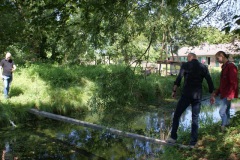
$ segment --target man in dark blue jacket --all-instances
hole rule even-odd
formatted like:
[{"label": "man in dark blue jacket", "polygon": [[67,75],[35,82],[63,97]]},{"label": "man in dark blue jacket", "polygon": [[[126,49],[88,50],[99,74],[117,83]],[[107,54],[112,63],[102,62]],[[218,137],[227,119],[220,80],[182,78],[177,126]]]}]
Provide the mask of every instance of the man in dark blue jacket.
[{"label": "man in dark blue jacket", "polygon": [[182,79],[184,76],[184,82],[183,89],[181,97],[178,102],[176,109],[174,113],[173,121],[172,126],[171,135],[167,140],[167,142],[171,143],[175,143],[177,139],[177,132],[179,125],[179,121],[182,114],[191,103],[192,111],[192,116],[191,137],[190,143],[189,145],[193,146],[197,143],[198,137],[198,120],[201,107],[202,89],[202,84],[204,77],[207,81],[207,82],[209,89],[209,93],[212,93],[214,89],[213,83],[211,78],[207,67],[198,61],[196,55],[193,53],[189,53],[187,57],[188,58],[188,62],[182,64],[180,71],[174,83],[174,85],[172,93],[172,97],[175,97],[176,93],[177,87],[179,87]]}]

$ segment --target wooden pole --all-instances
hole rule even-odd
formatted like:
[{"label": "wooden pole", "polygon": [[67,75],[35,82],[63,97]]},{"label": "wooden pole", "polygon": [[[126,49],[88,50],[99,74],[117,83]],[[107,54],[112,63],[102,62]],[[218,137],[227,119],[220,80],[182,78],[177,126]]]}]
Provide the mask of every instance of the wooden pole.
[{"label": "wooden pole", "polygon": [[167,77],[167,73],[168,67],[167,69],[168,65],[166,61],[166,75]]},{"label": "wooden pole", "polygon": [[68,123],[74,124],[85,127],[90,128],[96,130],[104,130],[113,134],[125,137],[137,139],[144,141],[146,141],[157,144],[163,145],[174,146],[178,146],[182,148],[189,148],[189,146],[179,144],[175,144],[167,143],[166,141],[149,137],[144,136],[119,130],[102,126],[87,122],[63,116],[54,114],[48,112],[42,111],[40,111],[36,109],[30,109],[29,112],[36,115],[41,116],[52,119],[65,122]]}]

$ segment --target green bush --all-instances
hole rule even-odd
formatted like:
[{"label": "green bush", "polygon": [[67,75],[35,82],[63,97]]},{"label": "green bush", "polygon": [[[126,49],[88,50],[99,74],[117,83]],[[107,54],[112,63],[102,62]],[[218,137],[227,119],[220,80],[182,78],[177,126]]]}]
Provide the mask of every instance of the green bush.
[{"label": "green bush", "polygon": [[[14,115],[17,113],[18,115],[27,116],[25,111],[30,108],[36,108],[47,111],[65,115],[70,115],[74,113],[89,111],[101,111],[105,114],[121,111],[128,108],[139,109],[139,106],[143,107],[149,104],[161,104],[167,99],[171,99],[171,95],[174,79],[175,81],[176,76],[161,77],[159,74],[152,74],[146,77],[139,72],[135,72],[130,68],[120,65],[110,65],[80,66],[76,65],[72,66],[63,66],[57,64],[43,63],[38,63],[34,64],[28,64],[19,68],[15,73],[10,92],[11,99],[2,102],[5,106],[15,109],[3,110],[3,115],[1,120],[10,118],[8,115]],[[217,71],[216,73],[212,73],[214,82],[215,81],[219,80]],[[180,94],[181,87],[178,93]],[[2,84],[0,87],[2,91]]]}]

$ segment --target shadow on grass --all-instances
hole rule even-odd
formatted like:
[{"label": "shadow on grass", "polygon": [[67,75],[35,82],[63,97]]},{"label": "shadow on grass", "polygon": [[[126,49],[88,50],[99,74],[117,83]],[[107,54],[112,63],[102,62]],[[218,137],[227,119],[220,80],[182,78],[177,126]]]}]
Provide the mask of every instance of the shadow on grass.
[{"label": "shadow on grass", "polygon": [[17,87],[11,87],[10,97],[15,97],[20,95],[24,93],[24,92],[21,88]]},{"label": "shadow on grass", "polygon": [[[48,64],[41,64],[35,65],[35,64],[18,74],[23,81],[26,77],[30,79],[29,84],[20,83],[27,91],[30,87],[34,88],[32,92],[22,91],[20,84],[18,87],[12,88],[11,93],[13,97],[4,105],[11,106],[11,109],[7,115],[11,117],[16,116],[16,121],[19,119],[27,119],[27,113],[25,116],[23,112],[27,112],[27,109],[32,108],[36,108],[45,111],[66,116],[73,116],[73,118],[84,120],[85,112],[90,110],[100,115],[94,122],[108,127],[129,129],[132,123],[137,121],[141,116],[146,114],[146,112],[155,110],[157,112],[160,107],[150,106],[146,105],[146,101],[155,95],[154,84],[152,84],[150,80],[142,82],[142,85],[138,84],[139,76],[134,75],[132,71],[120,66],[115,66],[111,67],[107,66],[89,66],[85,67],[83,66],[61,67]],[[91,99],[86,102],[85,98],[90,94]],[[42,83],[34,83],[40,81]],[[90,87],[94,86],[94,90]],[[168,81],[164,79],[166,83]],[[146,85],[142,88],[140,87]]]}]

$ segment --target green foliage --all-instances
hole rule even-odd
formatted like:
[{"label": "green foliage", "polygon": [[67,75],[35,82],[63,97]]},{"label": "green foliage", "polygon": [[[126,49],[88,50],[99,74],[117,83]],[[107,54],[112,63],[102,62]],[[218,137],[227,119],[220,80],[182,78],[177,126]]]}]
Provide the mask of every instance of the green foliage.
[{"label": "green foliage", "polygon": [[0,38],[1,36],[0,43],[0,52],[2,52],[10,45],[21,42],[21,38],[23,35],[23,30],[25,26],[24,26],[25,24],[23,20],[22,22],[22,17],[21,13],[18,13],[18,9],[11,1],[7,1],[3,2],[1,0],[0,11],[1,15],[0,20],[1,21],[0,26]]},{"label": "green foliage", "polygon": [[[11,98],[3,103],[3,105],[12,106],[8,112],[8,110],[1,112],[5,120],[16,114],[20,115],[19,120],[23,119],[27,115],[25,111],[31,108],[37,108],[43,110],[60,114],[69,115],[77,113],[83,113],[86,111],[90,111],[99,113],[103,115],[118,113],[124,113],[123,110],[132,109],[147,109],[147,104],[152,104],[154,105],[163,102],[166,98],[170,97],[173,81],[174,77],[162,77],[153,74],[145,78],[140,74],[135,74],[129,67],[117,65],[111,66],[100,65],[96,66],[63,66],[55,64],[48,64],[40,63],[38,64],[30,64],[23,67],[19,66],[17,72],[14,73],[14,79],[12,83],[10,94]],[[0,88],[2,91],[2,85]]]},{"label": "green foliage", "polygon": [[178,152],[176,152],[176,149],[172,147],[167,147],[169,148],[166,148],[165,152],[161,156],[160,155],[161,159],[176,160],[186,160],[187,158],[182,154]]},{"label": "green foliage", "polygon": [[[125,67],[117,66],[108,67],[106,66],[90,66],[86,67],[82,66],[76,66],[68,67],[46,64],[33,64],[23,68],[18,67],[18,72],[15,72],[10,95],[11,99],[5,102],[7,106],[12,104],[14,106],[27,106],[23,108],[28,108],[32,107],[63,114],[69,114],[77,111],[81,112],[85,110],[89,110],[93,109],[91,104],[93,99],[97,99],[97,107],[108,107],[110,111],[112,105],[113,106],[124,107],[131,104],[135,101],[133,94],[134,79],[134,75],[131,71],[127,71]],[[1,112],[3,114],[2,118],[7,119],[12,116],[11,110]],[[25,109],[21,110],[25,113]],[[13,111],[17,113],[17,110]]]},{"label": "green foliage", "polygon": [[199,36],[202,37],[202,42],[206,42],[210,44],[217,44],[230,43],[232,40],[233,35],[231,34],[229,34],[227,35],[220,31],[219,30],[219,29],[211,27],[204,27],[199,29]]},{"label": "green foliage", "polygon": [[[40,63],[36,64],[28,64],[23,67],[19,66],[17,72],[15,72],[10,94],[11,99],[3,104],[7,105],[11,105],[17,108],[11,114],[12,110],[2,112],[4,120],[16,114],[23,115],[20,119],[24,119],[25,111],[30,108],[35,108],[60,114],[69,115],[77,113],[83,113],[86,111],[90,111],[100,113],[104,118],[104,115],[124,113],[123,110],[134,109],[148,109],[148,104],[156,105],[160,104],[163,105],[170,100],[172,87],[176,76],[162,77],[157,74],[151,74],[146,77],[139,72],[134,73],[131,69],[125,66],[108,65],[80,66],[75,65],[71,66],[67,66],[47,63]],[[212,72],[212,77],[214,82],[218,81],[219,73]],[[208,88],[205,83],[204,88],[205,93],[208,93]],[[177,94],[180,95],[181,91],[181,87]]]},{"label": "green foliage", "polygon": [[[4,0],[1,6],[0,14],[2,15],[2,22],[0,26],[1,31],[1,51],[12,50],[16,57],[25,62],[44,60],[49,59],[62,64],[90,63],[94,61],[101,61],[103,55],[110,56],[112,63],[116,63],[120,60],[129,63],[134,59],[154,61],[168,57],[177,51],[173,49],[183,45],[197,45],[205,40],[205,34],[201,35],[198,27],[192,25],[193,21],[201,12],[199,5],[195,2],[173,0],[169,1],[152,1],[144,0],[140,1],[136,0],[130,1],[109,1],[105,0],[97,1],[67,1],[61,0],[52,2],[44,0],[27,2],[25,1],[12,1]],[[224,37],[216,35],[212,40]],[[210,32],[206,32],[207,36],[209,37]]]},{"label": "green foliage", "polygon": [[[155,93],[156,95],[161,97],[165,99],[166,98],[172,97],[171,96],[171,92],[173,87],[174,81],[176,77],[174,76],[165,77],[161,77],[158,75],[154,74],[147,77],[147,78],[145,82],[143,83],[149,83],[149,85],[151,85],[152,90],[154,90],[156,91],[151,94]],[[149,86],[145,85],[141,85],[147,87],[146,90],[146,91],[149,90]],[[153,95],[152,97],[154,97]]]},{"label": "green foliage", "polygon": [[235,65],[239,68],[237,69],[240,69],[240,55],[236,55],[233,57]]},{"label": "green foliage", "polygon": [[[146,105],[151,103],[164,105],[170,97],[172,86],[176,76],[163,77],[153,74],[149,76],[145,77],[141,74],[135,73],[126,66],[108,66],[104,65],[92,66],[68,66],[53,64],[48,64],[41,63],[37,64],[33,64],[20,68],[15,72],[10,94],[11,98],[9,100],[1,101],[0,110],[1,115],[0,118],[1,126],[9,125],[9,120],[19,123],[26,121],[30,115],[26,112],[30,108],[37,108],[59,114],[70,116],[75,116],[84,115],[86,111],[91,111],[99,113],[99,117],[92,116],[92,120],[97,123],[106,124],[110,122],[116,122],[120,121],[125,128],[129,126],[128,122],[147,109]],[[165,159],[183,159],[187,156],[189,160],[203,158],[203,156],[211,159],[215,157],[219,158],[223,157],[227,159],[232,154],[239,153],[239,112],[233,119],[230,127],[225,135],[218,131],[218,124],[213,124],[210,118],[200,124],[199,136],[200,142],[200,148],[192,150],[184,150],[177,148],[167,148],[164,153],[158,156]],[[180,130],[179,139],[185,145],[189,139],[189,130]],[[219,72],[211,71],[212,77],[216,84],[218,80]],[[222,150],[226,150],[226,154],[222,155]],[[119,124],[116,123],[115,127]]]},{"label": "green foliage", "polygon": [[240,25],[240,16],[238,15],[234,15],[232,18],[232,22],[230,22],[226,23],[222,30],[226,32],[227,34],[232,33],[234,33],[239,39],[240,31],[239,27],[235,27]]},{"label": "green foliage", "polygon": [[[215,89],[217,89],[219,87],[220,83],[220,71],[218,70],[210,69],[210,73]],[[204,80],[203,83],[203,93],[205,94],[209,94],[208,86],[206,80]]]}]

